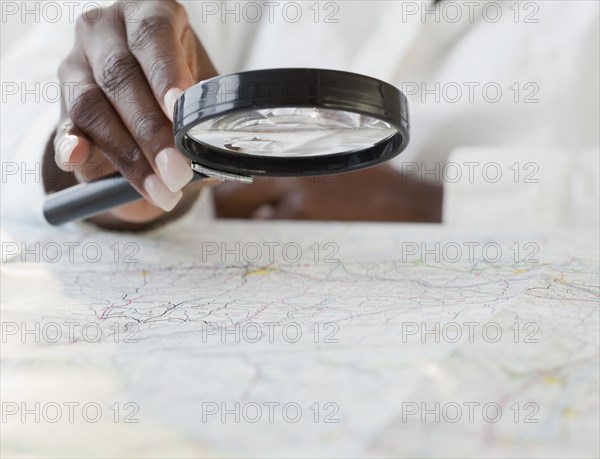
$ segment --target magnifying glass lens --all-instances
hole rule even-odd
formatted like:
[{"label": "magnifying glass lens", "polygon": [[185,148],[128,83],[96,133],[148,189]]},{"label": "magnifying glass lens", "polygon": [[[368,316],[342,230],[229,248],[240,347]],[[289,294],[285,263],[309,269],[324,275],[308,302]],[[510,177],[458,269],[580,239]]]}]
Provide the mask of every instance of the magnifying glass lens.
[{"label": "magnifying glass lens", "polygon": [[285,157],[330,155],[368,148],[394,135],[398,131],[387,122],[368,116],[341,110],[304,107],[293,107],[289,108],[271,108],[252,110],[246,110],[212,118],[193,127],[187,133],[192,139],[207,145],[232,152],[250,155]]}]

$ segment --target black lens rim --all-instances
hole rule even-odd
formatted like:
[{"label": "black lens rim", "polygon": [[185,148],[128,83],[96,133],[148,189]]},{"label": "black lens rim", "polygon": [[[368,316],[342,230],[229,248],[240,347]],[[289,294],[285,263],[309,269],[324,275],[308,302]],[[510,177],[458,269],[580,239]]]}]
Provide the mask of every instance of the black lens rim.
[{"label": "black lens rim", "polygon": [[[255,70],[220,76],[198,83],[183,93],[176,103],[174,117],[174,130],[176,147],[188,158],[210,169],[238,175],[290,177],[334,174],[352,171],[376,165],[389,160],[403,151],[409,143],[410,129],[407,99],[403,93],[392,85],[368,76],[335,70],[296,68]],[[368,148],[322,156],[294,157],[276,157],[238,154],[199,142],[187,135],[188,131],[198,124],[214,117],[246,110],[281,107],[314,107],[348,111],[373,117],[387,122],[396,129],[397,133]]]}]

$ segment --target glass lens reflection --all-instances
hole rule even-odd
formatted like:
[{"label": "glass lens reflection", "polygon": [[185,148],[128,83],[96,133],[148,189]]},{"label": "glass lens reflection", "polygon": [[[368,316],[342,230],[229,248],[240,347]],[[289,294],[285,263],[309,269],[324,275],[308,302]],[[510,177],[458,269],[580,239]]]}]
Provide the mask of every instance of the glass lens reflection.
[{"label": "glass lens reflection", "polygon": [[193,139],[220,149],[243,154],[267,156],[321,156],[363,149],[367,148],[395,134],[396,130],[388,123],[372,117],[344,111],[328,109],[297,107],[289,108],[262,109],[245,111],[213,118],[197,125],[188,131],[188,135]]}]

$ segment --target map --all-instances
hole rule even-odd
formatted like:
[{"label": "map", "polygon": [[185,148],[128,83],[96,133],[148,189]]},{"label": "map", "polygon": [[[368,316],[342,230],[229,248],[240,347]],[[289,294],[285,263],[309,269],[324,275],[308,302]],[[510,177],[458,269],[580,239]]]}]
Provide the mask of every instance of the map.
[{"label": "map", "polygon": [[431,225],[272,223],[229,222],[182,226],[146,235],[105,233],[81,228],[52,232],[16,227],[3,230],[2,297],[2,456],[28,456],[277,457],[441,457],[595,457],[599,456],[600,322],[600,278],[597,233],[583,231],[509,232],[455,229]]}]

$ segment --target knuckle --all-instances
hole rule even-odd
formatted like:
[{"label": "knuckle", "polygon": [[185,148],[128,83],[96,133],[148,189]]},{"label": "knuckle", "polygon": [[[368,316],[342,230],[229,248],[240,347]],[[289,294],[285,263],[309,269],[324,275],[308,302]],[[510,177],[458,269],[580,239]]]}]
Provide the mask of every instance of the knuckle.
[{"label": "knuckle", "polygon": [[145,159],[140,149],[136,147],[130,147],[128,148],[124,148],[121,152],[119,156],[119,160],[122,166],[130,166],[138,164]]},{"label": "knuckle", "polygon": [[152,88],[157,88],[159,92],[166,91],[172,84],[172,78],[174,61],[167,56],[158,57],[148,60],[148,80]]},{"label": "knuckle", "polygon": [[137,71],[137,62],[130,52],[121,50],[111,50],[101,59],[102,65],[100,70],[99,68],[98,82],[106,92],[114,92],[132,80]]},{"label": "knuckle", "polygon": [[131,32],[128,38],[129,48],[135,53],[140,51],[145,48],[148,44],[156,40],[162,34],[172,29],[172,19],[170,14],[162,14],[160,15],[152,15],[141,18]]},{"label": "knuckle", "polygon": [[134,118],[132,123],[134,135],[139,144],[150,145],[154,147],[160,147],[162,143],[157,141],[157,137],[162,133],[165,126],[164,115],[160,112],[141,112]]},{"label": "knuckle", "polygon": [[93,6],[90,5],[90,7],[85,9],[81,14],[79,14],[75,22],[76,30],[75,28],[77,34],[88,30],[92,26],[99,21],[106,12],[99,5]]},{"label": "knuckle", "polygon": [[93,127],[96,123],[104,114],[106,110],[102,110],[102,104],[97,103],[102,99],[102,91],[97,85],[89,84],[84,86],[80,92],[75,96],[73,102],[69,111],[69,115],[74,124],[85,130],[90,127]]},{"label": "knuckle", "polygon": [[306,196],[302,193],[298,192],[299,193],[293,193],[286,199],[285,204],[290,214],[291,215],[296,218],[303,219],[310,217],[310,205]]},{"label": "knuckle", "polygon": [[128,181],[135,182],[139,180],[148,173],[148,169],[149,167],[141,150],[135,146],[127,147],[121,149],[119,154],[116,158],[116,162],[115,166]]}]

